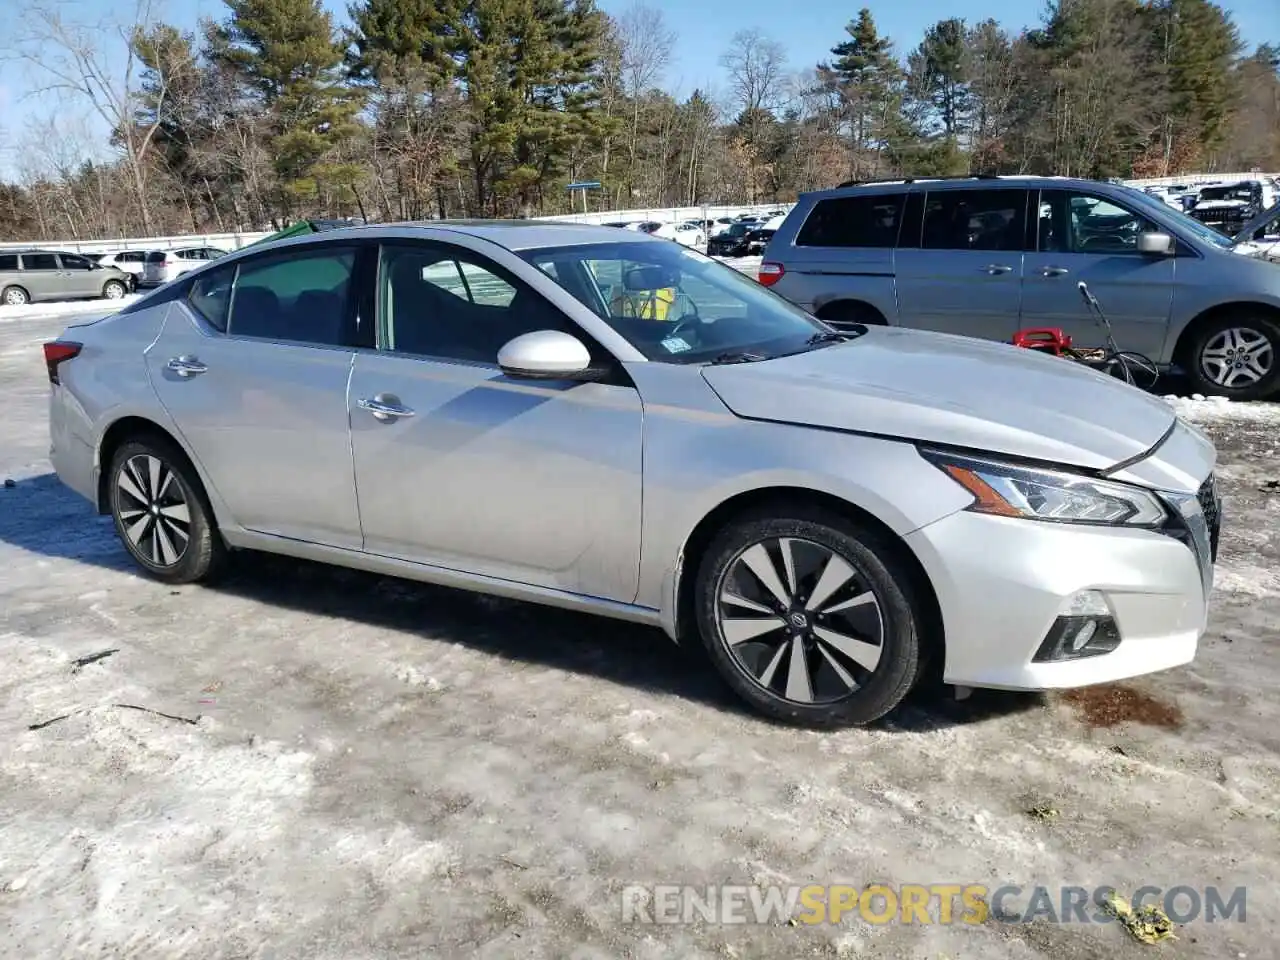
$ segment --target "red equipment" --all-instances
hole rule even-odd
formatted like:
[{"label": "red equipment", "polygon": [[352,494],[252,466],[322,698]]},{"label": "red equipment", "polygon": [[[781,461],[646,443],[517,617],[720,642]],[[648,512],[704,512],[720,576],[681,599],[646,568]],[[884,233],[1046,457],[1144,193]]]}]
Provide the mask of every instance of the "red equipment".
[{"label": "red equipment", "polygon": [[1017,347],[1040,350],[1061,357],[1072,349],[1072,338],[1060,328],[1049,328],[1028,328],[1015,332],[1012,343]]}]

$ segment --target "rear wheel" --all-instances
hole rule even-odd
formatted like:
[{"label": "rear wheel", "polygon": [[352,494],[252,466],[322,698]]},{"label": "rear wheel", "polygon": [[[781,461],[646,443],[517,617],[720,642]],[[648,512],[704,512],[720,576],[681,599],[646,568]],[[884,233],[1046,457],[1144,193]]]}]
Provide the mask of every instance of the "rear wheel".
[{"label": "rear wheel", "polygon": [[1247,311],[1240,311],[1211,320],[1194,333],[1188,352],[1188,374],[1194,387],[1199,393],[1241,400],[1252,400],[1264,398],[1280,390],[1280,325],[1268,317]]},{"label": "rear wheel", "polygon": [[0,294],[0,301],[7,305],[16,306],[27,304],[29,301],[29,296],[26,290],[18,286],[11,286],[4,288]]},{"label": "rear wheel", "polygon": [[222,561],[226,550],[215,528],[213,514],[194,468],[180,449],[165,439],[150,436],[125,442],[113,454],[109,477],[109,506],[119,537],[134,560],[152,577],[168,583],[190,583],[207,577]]},{"label": "rear wheel", "polygon": [[817,314],[818,318],[838,330],[843,330],[855,325],[887,325],[884,317],[873,308],[865,304],[849,301],[840,301],[824,306]]},{"label": "rear wheel", "polygon": [[784,516],[748,516],[733,523],[712,542],[699,567],[695,601],[700,634],[714,664],[733,690],[759,711],[781,721],[814,727],[835,727],[870,723],[892,710],[906,696],[916,678],[920,654],[919,627],[924,617],[913,596],[910,576],[892,548],[879,535],[831,515],[797,508]]},{"label": "rear wheel", "polygon": [[124,283],[117,280],[109,280],[104,284],[102,292],[103,297],[107,299],[119,299],[125,296],[128,291]]}]

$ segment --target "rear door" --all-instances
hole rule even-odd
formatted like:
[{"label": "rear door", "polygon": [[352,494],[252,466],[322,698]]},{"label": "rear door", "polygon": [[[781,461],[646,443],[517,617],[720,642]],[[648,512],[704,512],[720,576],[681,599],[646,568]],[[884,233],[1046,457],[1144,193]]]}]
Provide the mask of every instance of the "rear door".
[{"label": "rear door", "polygon": [[1018,328],[1029,191],[1024,188],[986,187],[929,191],[924,194],[920,236],[902,233],[894,259],[899,317],[902,326],[1008,342]]},{"label": "rear door", "polygon": [[54,299],[66,295],[63,291],[60,266],[54,253],[25,253],[21,255],[22,269],[22,284],[32,299]]},{"label": "rear door", "polygon": [[147,352],[147,364],[154,388],[231,514],[234,523],[251,531],[357,550],[362,541],[356,504],[347,409],[347,388],[358,332],[360,246],[334,243],[267,252],[210,271],[192,281],[188,295],[173,303],[159,339]]},{"label": "rear door", "polygon": [[1138,234],[1161,229],[1137,211],[1113,200],[1083,191],[1045,190],[1039,194],[1035,235],[1038,250],[1027,255],[1022,298],[1021,327],[1058,327],[1071,336],[1076,346],[1095,347],[1105,344],[1103,330],[1080,294],[1078,284],[1084,282],[1100,303],[1112,325],[1119,350],[1138,352],[1160,362],[1172,308],[1177,257],[1143,255],[1137,248]]}]

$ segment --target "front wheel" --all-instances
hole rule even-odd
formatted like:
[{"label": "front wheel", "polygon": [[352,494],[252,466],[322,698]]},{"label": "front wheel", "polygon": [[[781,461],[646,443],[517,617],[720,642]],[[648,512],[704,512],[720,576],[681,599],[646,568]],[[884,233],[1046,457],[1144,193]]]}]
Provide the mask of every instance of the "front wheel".
[{"label": "front wheel", "polygon": [[907,695],[916,677],[920,653],[919,626],[922,621],[911,587],[910,575],[881,535],[825,513],[796,509],[785,515],[754,515],[734,522],[714,539],[699,568],[695,600],[699,631],[713,663],[735,692],[760,712],[783,722],[822,728],[867,724],[887,714]]},{"label": "front wheel", "polygon": [[121,299],[128,292],[123,282],[116,280],[108,280],[103,287],[102,294],[104,298],[112,300]]},{"label": "front wheel", "polygon": [[1280,325],[1269,318],[1246,312],[1218,318],[1206,324],[1194,335],[1189,352],[1188,372],[1194,389],[1203,394],[1242,400],[1262,399],[1280,390]]},{"label": "front wheel", "polygon": [[186,456],[172,443],[155,436],[123,443],[111,459],[109,505],[119,538],[135,561],[152,577],[168,583],[191,583],[205,578],[222,562],[225,551],[200,481]]}]

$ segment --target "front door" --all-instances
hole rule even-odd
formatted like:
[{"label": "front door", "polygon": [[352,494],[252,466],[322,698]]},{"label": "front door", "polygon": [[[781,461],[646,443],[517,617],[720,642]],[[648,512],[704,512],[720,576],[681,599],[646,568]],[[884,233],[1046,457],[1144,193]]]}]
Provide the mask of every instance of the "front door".
[{"label": "front door", "polygon": [[901,326],[1009,342],[1018,326],[1028,190],[1002,188],[964,189],[930,191],[924,198],[923,222],[918,240],[903,229],[893,261]]},{"label": "front door", "polygon": [[1079,285],[1083,281],[1111,322],[1118,349],[1138,353],[1160,363],[1172,307],[1177,257],[1145,255],[1137,249],[1138,234],[1161,229],[1139,213],[1112,200],[1075,191],[1047,190],[1040,192],[1037,215],[1037,251],[1027,254],[1023,280],[1022,327],[1060,327],[1080,347],[1097,347],[1105,345],[1104,329],[1082,296]]},{"label": "front door", "polygon": [[350,387],[351,442],[366,551],[621,602],[632,602],[636,596],[641,522],[642,406],[632,385],[518,379],[505,376],[496,363],[499,348],[514,336],[540,329],[563,329],[587,341],[589,337],[539,294],[504,268],[469,250],[441,243],[400,241],[382,246],[379,274],[379,350],[356,355]]},{"label": "front door", "polygon": [[160,398],[237,524],[248,530],[359,550],[361,542],[350,450],[346,395],[352,360],[356,304],[354,270],[359,251],[352,245],[320,244],[245,259],[205,274],[191,285],[190,295],[173,303],[158,341],[147,352],[148,369]]},{"label": "front door", "polygon": [[67,296],[86,297],[101,296],[105,277],[104,273],[94,269],[94,264],[85,257],[65,253],[60,255],[63,279],[65,284],[64,290]]}]

